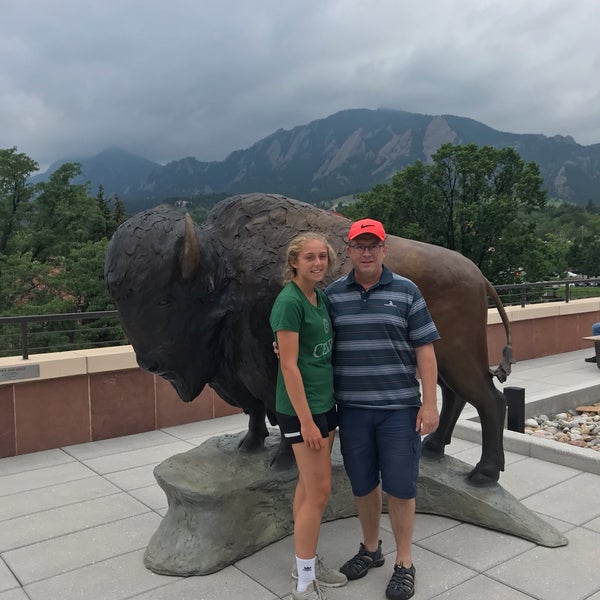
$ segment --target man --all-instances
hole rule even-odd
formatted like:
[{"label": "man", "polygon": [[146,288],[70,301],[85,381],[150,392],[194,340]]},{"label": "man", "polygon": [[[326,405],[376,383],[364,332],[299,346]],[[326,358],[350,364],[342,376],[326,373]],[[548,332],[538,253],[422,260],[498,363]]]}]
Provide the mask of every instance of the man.
[{"label": "man", "polygon": [[[380,221],[364,219],[351,224],[347,248],[353,267],[351,272],[329,285],[326,292],[330,300],[330,312],[335,333],[334,359],[334,385],[339,418],[341,448],[345,467],[354,493],[363,536],[358,553],[339,569],[351,581],[365,576],[370,568],[383,566],[384,561],[379,534],[383,490],[387,495],[388,510],[396,545],[394,572],[385,592],[390,600],[408,600],[414,593],[415,570],[411,554],[417,480],[422,436],[435,431],[439,422],[436,398],[437,368],[433,345],[439,336],[420,292],[413,282],[393,273],[383,265],[387,249],[385,230]],[[422,400],[416,373],[417,367],[421,378]]]}]

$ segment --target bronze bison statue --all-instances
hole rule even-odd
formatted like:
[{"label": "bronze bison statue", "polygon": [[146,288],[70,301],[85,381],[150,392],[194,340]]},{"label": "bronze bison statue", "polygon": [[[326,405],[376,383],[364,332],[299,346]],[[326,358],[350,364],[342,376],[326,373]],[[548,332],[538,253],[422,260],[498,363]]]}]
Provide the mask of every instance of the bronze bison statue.
[{"label": "bronze bison statue", "polygon": [[[107,288],[118,309],[121,324],[134,349],[139,366],[170,381],[183,401],[192,401],[207,383],[228,403],[242,408],[249,416],[249,428],[239,447],[250,452],[262,448],[268,432],[265,415],[274,426],[276,364],[268,318],[273,300],[280,289],[285,250],[290,240],[303,230],[324,232],[339,256],[339,264],[326,283],[351,269],[345,250],[349,219],[279,195],[254,194],[230,197],[215,206],[202,226],[195,225],[189,216],[164,206],[141,212],[122,224],[112,237],[106,254],[105,277]],[[479,414],[482,431],[482,456],[468,477],[477,485],[497,481],[504,467],[503,434],[506,400],[493,383],[493,375],[503,382],[510,371],[511,356],[510,331],[507,316],[493,287],[471,261],[451,250],[389,235],[385,265],[412,280],[420,287],[442,339],[435,343],[443,401],[439,428],[424,440],[424,453],[442,456],[466,401],[473,405]],[[489,369],[486,330],[489,295],[494,300],[505,326],[507,341],[500,366],[493,372]]]}]

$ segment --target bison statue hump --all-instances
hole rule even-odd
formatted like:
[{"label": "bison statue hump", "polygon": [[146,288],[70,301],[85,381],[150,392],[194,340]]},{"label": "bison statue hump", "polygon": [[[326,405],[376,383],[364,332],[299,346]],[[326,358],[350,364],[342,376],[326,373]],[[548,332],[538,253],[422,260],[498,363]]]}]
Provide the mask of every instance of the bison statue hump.
[{"label": "bison statue hump", "polygon": [[[271,306],[282,285],[281,276],[287,244],[301,231],[319,231],[326,235],[339,256],[339,264],[325,284],[352,268],[345,249],[350,220],[313,206],[278,195],[252,194],[230,197],[215,206],[202,226],[195,225],[189,216],[165,207],[140,212],[121,225],[112,237],[106,254],[105,277],[107,288],[118,309],[121,324],[134,349],[139,366],[170,381],[183,401],[192,401],[207,383],[229,404],[242,408],[249,416],[249,428],[239,447],[250,452],[263,447],[267,431],[265,416],[275,425],[276,358],[273,353],[269,316]],[[441,336],[435,347],[443,399],[439,428],[425,439],[424,451],[431,455],[442,455],[466,401],[473,405],[481,418],[483,455],[469,476],[474,484],[496,482],[505,465],[502,440],[506,401],[493,382],[493,375],[503,382],[509,373],[511,360],[510,331],[507,316],[493,287],[471,261],[451,250],[389,235],[385,265],[412,280],[420,287]],[[501,365],[492,373],[489,369],[486,332],[489,295],[493,298],[504,322],[507,340]]]}]

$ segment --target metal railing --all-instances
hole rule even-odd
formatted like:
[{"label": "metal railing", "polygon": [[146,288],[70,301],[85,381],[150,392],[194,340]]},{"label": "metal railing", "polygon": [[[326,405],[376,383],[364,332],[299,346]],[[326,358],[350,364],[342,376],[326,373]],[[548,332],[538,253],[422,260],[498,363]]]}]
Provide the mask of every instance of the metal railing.
[{"label": "metal railing", "polygon": [[[118,312],[114,310],[55,314],[0,317],[0,356],[13,356],[20,354],[23,359],[28,359],[30,353],[42,353],[87,348],[123,345],[129,343],[118,321]],[[494,286],[505,306],[533,304],[547,302],[568,302],[576,297],[600,297],[600,278],[588,279],[571,279],[529,283],[498,285]],[[76,322],[72,328],[53,327],[54,323]],[[33,340],[39,340],[37,345],[31,345]],[[585,291],[578,288],[590,288]]]},{"label": "metal railing", "polygon": [[[125,335],[118,322],[118,313],[115,309],[106,311],[97,311],[38,315],[31,315],[0,317],[0,356],[13,356],[19,353],[24,360],[28,359],[31,351],[42,353],[96,347],[123,345],[128,343]],[[69,328],[51,326],[56,323],[64,324],[66,322],[72,323]],[[38,345],[32,346],[31,341],[39,340]]]},{"label": "metal railing", "polygon": [[[523,307],[528,304],[533,304],[549,302],[568,302],[572,299],[588,297],[600,297],[600,278],[579,279],[571,278],[567,279],[529,283],[493,285],[505,306],[518,305]],[[579,288],[587,288],[583,291]]]}]

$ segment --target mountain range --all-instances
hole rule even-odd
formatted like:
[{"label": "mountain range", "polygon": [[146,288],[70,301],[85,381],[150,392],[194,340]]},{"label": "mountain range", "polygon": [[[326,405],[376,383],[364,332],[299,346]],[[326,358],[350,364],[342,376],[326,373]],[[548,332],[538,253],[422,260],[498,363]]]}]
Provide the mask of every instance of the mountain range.
[{"label": "mountain range", "polygon": [[375,184],[387,181],[398,171],[418,160],[429,162],[433,153],[444,143],[487,145],[495,147],[513,146],[525,161],[534,161],[538,164],[550,197],[585,205],[590,200],[600,202],[600,143],[587,146],[580,145],[570,136],[512,133],[499,131],[472,119],[449,115],[428,115],[389,109],[349,109],[289,130],[280,129],[246,149],[234,151],[224,161],[202,162],[190,157],[172,161],[164,166],[117,148],[107,149],[95,156],[57,161],[45,173],[35,176],[34,181],[45,180],[63,162],[80,162],[84,181],[90,181],[90,191],[94,196],[100,183],[107,195],[118,194],[131,212],[155,205],[167,199],[195,197],[208,194],[231,194],[255,192],[278,193],[313,203],[372,189]]}]

